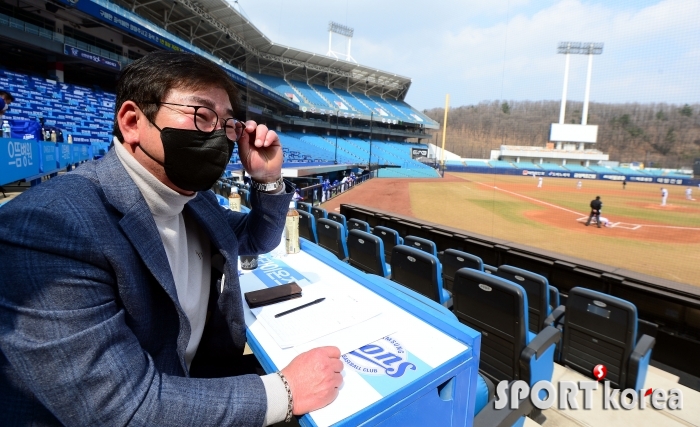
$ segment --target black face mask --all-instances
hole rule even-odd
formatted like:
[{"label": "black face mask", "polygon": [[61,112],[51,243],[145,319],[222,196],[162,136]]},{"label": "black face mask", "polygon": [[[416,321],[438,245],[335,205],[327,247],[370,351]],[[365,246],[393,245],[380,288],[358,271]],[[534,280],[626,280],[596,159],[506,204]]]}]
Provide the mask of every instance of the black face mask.
[{"label": "black face mask", "polygon": [[141,147],[146,155],[164,167],[166,175],[177,187],[189,191],[205,191],[211,188],[224,171],[232,154],[234,142],[227,138],[224,128],[210,133],[206,133],[196,130],[189,130],[170,128],[161,129],[155,126],[160,130],[164,153],[164,163],[157,160]]}]

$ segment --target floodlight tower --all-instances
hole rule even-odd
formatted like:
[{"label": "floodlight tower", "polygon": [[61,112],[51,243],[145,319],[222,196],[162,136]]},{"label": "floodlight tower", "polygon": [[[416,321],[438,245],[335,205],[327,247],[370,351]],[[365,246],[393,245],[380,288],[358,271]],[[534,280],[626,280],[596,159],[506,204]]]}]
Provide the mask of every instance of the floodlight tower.
[{"label": "floodlight tower", "polygon": [[[558,54],[565,54],[565,65],[564,84],[560,111],[559,124],[563,126],[565,119],[565,111],[567,94],[570,54],[581,54],[588,55],[588,67],[581,124],[585,126],[587,124],[591,77],[592,71],[592,61],[593,55],[598,55],[602,54],[603,48],[603,43],[581,42],[560,42],[558,46]],[[557,149],[561,149],[561,142],[557,142]]]},{"label": "floodlight tower", "polygon": [[336,57],[334,58],[339,58],[338,55],[343,55],[342,53],[333,51],[332,46],[332,34],[334,33],[339,35],[345,37],[347,41],[346,46],[345,60],[357,63],[357,62],[351,55],[351,40],[354,34],[354,29],[350,27],[331,21],[330,21],[328,26],[329,38],[329,49],[326,55]]}]

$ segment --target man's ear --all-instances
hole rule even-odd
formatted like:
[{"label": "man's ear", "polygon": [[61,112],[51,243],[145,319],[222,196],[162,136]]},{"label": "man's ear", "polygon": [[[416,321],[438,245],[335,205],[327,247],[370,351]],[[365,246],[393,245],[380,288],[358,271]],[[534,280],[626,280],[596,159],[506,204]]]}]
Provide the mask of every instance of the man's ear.
[{"label": "man's ear", "polygon": [[117,123],[122,134],[124,143],[132,144],[136,144],[140,142],[140,134],[139,127],[144,125],[145,118],[137,105],[132,101],[125,101],[121,106],[117,114]]}]

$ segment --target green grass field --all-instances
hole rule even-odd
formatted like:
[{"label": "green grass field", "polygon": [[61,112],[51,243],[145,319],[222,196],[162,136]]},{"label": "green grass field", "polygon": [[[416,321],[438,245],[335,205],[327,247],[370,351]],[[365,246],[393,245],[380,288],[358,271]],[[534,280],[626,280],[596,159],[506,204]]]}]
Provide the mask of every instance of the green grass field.
[{"label": "green grass field", "polygon": [[[409,186],[411,209],[415,217],[492,237],[520,243],[543,249],[680,282],[700,286],[700,201],[685,200],[685,187],[666,185],[669,192],[668,207],[660,207],[660,184],[629,183],[624,191],[620,182],[582,181],[582,190],[576,190],[576,180],[570,179],[544,178],[543,188],[537,189],[537,180],[531,177],[447,173],[458,180],[426,182],[411,182]],[[610,228],[586,227],[576,220],[589,212],[588,203],[599,194],[604,204],[602,215],[618,225]],[[700,189],[694,188],[694,195],[700,199]]]}]

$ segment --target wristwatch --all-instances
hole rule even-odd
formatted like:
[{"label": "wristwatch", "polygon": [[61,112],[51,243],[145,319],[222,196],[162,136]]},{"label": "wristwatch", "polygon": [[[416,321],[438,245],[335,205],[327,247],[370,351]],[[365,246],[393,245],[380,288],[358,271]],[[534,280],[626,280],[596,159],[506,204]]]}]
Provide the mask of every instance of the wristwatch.
[{"label": "wristwatch", "polygon": [[263,192],[270,192],[278,189],[284,185],[283,179],[282,175],[278,180],[270,183],[261,183],[251,179],[251,185],[255,190]]}]

